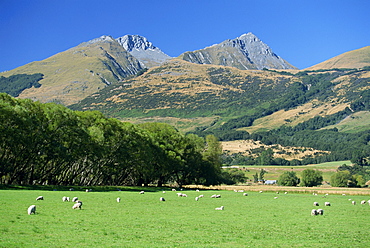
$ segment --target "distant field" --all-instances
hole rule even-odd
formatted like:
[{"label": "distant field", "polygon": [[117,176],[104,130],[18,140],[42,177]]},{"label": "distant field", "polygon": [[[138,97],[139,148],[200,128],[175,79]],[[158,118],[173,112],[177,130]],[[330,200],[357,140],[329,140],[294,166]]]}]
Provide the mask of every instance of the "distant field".
[{"label": "distant field", "polygon": [[[370,196],[350,195],[320,195],[266,192],[260,193],[248,190],[248,196],[243,196],[243,192],[206,190],[183,190],[189,197],[178,197],[175,192],[169,191],[163,193],[154,189],[142,195],[135,191],[84,192],[82,188],[80,191],[0,190],[0,217],[0,247],[167,247],[333,247],[370,247],[368,224],[370,213],[370,204],[361,205],[360,200],[369,200]],[[62,196],[77,197],[83,202],[82,210],[72,210],[73,202],[62,202]],[[312,208],[324,208],[324,216],[310,216]],[[37,215],[27,215],[27,207],[34,203],[37,207]],[[209,198],[213,194],[221,194],[221,199]],[[40,195],[44,196],[45,201],[36,201],[35,198]],[[318,201],[321,207],[313,207],[313,201]],[[225,206],[223,211],[216,211],[215,207]],[[201,194],[205,196],[198,201],[193,199]],[[324,207],[324,201],[329,201],[332,206]],[[357,205],[352,205],[349,199],[357,201]],[[118,196],[122,199],[120,203],[115,202]],[[165,202],[158,201],[163,195]]]},{"label": "distant field", "polygon": [[336,172],[336,169],[340,166],[344,164],[351,165],[351,161],[336,161],[334,162],[329,162],[320,164],[301,166],[239,166],[239,168],[244,170],[247,177],[251,180],[253,179],[253,175],[260,172],[261,169],[263,169],[267,172],[264,177],[267,180],[277,180],[282,173],[286,171],[292,171],[296,172],[298,177],[300,177],[303,170],[310,168],[310,169],[314,169],[318,170],[322,172],[324,181],[329,181],[332,174]]}]

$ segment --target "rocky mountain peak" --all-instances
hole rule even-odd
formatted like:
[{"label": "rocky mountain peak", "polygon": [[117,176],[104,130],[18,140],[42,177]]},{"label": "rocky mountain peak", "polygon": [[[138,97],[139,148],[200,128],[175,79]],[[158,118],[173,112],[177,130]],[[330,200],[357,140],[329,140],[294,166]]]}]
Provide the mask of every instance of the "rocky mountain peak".
[{"label": "rocky mountain peak", "polygon": [[157,49],[152,43],[147,40],[147,38],[137,35],[126,35],[115,39],[129,52],[130,52],[135,49],[142,50],[153,49]]},{"label": "rocky mountain peak", "polygon": [[158,47],[154,46],[151,42],[147,40],[147,38],[137,35],[126,35],[116,39],[119,44],[124,47],[127,51],[141,62],[145,67],[149,67],[157,66],[172,58],[161,51]]},{"label": "rocky mountain peak", "polygon": [[178,57],[190,62],[201,64],[212,64],[236,67],[237,68],[246,70],[260,70],[264,68],[273,69],[294,69],[295,67],[291,65],[273,52],[271,48],[260,40],[257,36],[250,32],[233,39],[229,39],[213,46],[192,52],[186,52]]}]

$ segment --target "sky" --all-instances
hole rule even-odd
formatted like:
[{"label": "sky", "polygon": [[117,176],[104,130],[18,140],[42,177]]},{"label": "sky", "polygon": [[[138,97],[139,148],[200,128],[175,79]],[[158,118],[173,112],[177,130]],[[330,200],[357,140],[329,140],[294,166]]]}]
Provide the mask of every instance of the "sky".
[{"label": "sky", "polygon": [[31,62],[42,60],[73,47],[83,42],[105,35],[109,35],[116,38],[129,34],[137,34],[145,37],[165,53],[175,58],[184,52],[201,49],[228,39],[233,39],[251,31],[278,55],[299,69],[303,69],[319,63],[343,53],[370,45],[370,1],[366,0],[219,0],[63,0],[0,0],[0,72],[13,69]]}]

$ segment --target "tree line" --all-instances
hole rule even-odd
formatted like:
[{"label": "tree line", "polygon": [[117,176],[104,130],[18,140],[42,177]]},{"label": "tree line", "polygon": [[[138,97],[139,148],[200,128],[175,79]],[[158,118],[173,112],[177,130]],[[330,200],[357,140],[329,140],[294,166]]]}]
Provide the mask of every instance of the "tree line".
[{"label": "tree line", "polygon": [[26,99],[16,99],[4,93],[0,93],[0,184],[39,185],[141,185],[155,184],[161,186],[166,183],[175,183],[180,186],[187,184],[217,185],[223,182],[220,159],[222,148],[215,136],[210,135],[204,138],[193,134],[183,134],[170,125],[159,123],[134,124],[122,122],[113,118],[106,118],[102,113],[95,111],[73,111],[61,105],[50,103],[44,104]]}]

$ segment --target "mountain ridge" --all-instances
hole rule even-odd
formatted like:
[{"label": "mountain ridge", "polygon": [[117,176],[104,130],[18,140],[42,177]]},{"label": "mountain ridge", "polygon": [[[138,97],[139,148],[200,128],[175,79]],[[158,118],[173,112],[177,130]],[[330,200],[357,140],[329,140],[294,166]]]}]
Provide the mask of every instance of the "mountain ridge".
[{"label": "mountain ridge", "polygon": [[229,39],[217,44],[198,50],[191,52],[186,52],[177,57],[179,58],[193,63],[202,64],[211,64],[229,66],[244,70],[261,70],[265,68],[270,69],[298,69],[274,53],[270,47],[264,43],[256,36],[250,32],[233,39]]}]

